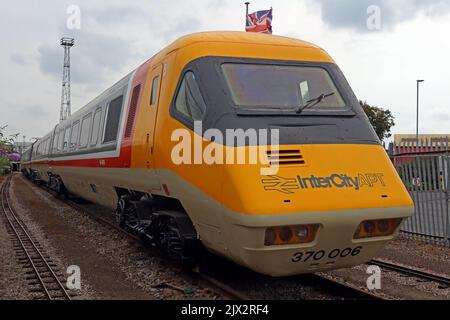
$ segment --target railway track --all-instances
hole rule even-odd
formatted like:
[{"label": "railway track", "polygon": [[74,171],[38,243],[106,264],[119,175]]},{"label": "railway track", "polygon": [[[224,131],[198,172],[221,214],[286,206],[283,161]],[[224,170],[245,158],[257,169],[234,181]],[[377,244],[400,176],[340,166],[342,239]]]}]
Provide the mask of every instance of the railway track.
[{"label": "railway track", "polygon": [[56,270],[56,266],[43,248],[33,237],[28,231],[21,219],[17,215],[10,203],[9,190],[11,180],[11,176],[8,176],[0,187],[0,210],[7,224],[8,232],[12,239],[15,253],[20,265],[24,268],[26,275],[26,279],[31,288],[30,290],[33,294],[35,299],[58,300],[71,300],[71,296],[63,283],[64,283],[63,276]]},{"label": "railway track", "polygon": [[310,275],[314,277],[318,280],[317,281],[322,283],[324,287],[329,287],[330,290],[337,291],[353,296],[358,299],[363,300],[385,300],[385,298],[381,296],[358,287],[348,283],[341,282],[329,277],[316,274]]},{"label": "railway track", "polygon": [[368,264],[376,265],[384,269],[397,272],[409,276],[419,278],[423,280],[428,281],[435,282],[440,284],[440,288],[444,289],[450,287],[450,278],[445,277],[413,268],[406,266],[393,263],[384,260],[374,259]]},{"label": "railway track", "polygon": [[[53,197],[66,204],[78,211],[89,216],[98,222],[121,233],[131,240],[141,244],[142,239],[128,232],[122,228],[115,222],[110,219],[101,216],[93,212],[85,207],[70,199],[58,196],[55,192],[44,185],[39,185],[40,187]],[[327,288],[331,291],[335,292],[342,291],[348,296],[352,296],[357,299],[368,300],[382,300],[383,298],[379,296],[352,285],[344,283],[328,277],[316,274],[310,274],[322,287]],[[202,272],[201,269],[194,272],[201,279],[206,282],[213,291],[226,299],[237,300],[249,300],[253,299],[246,294],[235,289],[223,282],[210,275],[206,272]],[[182,291],[179,288],[168,283],[164,283],[163,285]]]},{"label": "railway track", "polygon": [[[44,185],[39,185],[40,188],[45,191],[53,197],[77,211],[89,216],[96,221],[123,234],[132,241],[141,244],[143,240],[133,234],[128,232],[119,226],[116,222],[101,216],[72,200],[71,199],[58,196],[55,192]],[[207,283],[211,290],[226,299],[235,300],[247,300],[251,299],[244,294],[237,291],[223,283],[199,271],[195,271],[194,274]],[[182,289],[169,283],[162,283],[160,287],[168,287],[182,292]]]}]

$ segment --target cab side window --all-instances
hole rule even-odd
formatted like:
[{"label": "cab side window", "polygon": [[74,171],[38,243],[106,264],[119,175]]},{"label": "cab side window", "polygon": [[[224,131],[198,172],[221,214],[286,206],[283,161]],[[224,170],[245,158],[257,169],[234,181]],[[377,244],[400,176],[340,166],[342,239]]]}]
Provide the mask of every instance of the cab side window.
[{"label": "cab side window", "polygon": [[206,105],[202,96],[194,74],[192,71],[187,71],[184,76],[178,91],[175,101],[175,109],[185,117],[193,121],[201,120],[205,113],[206,109]]},{"label": "cab side window", "polygon": [[153,78],[152,84],[152,88],[150,101],[150,105],[154,105],[157,101],[158,93],[159,76],[157,76]]}]

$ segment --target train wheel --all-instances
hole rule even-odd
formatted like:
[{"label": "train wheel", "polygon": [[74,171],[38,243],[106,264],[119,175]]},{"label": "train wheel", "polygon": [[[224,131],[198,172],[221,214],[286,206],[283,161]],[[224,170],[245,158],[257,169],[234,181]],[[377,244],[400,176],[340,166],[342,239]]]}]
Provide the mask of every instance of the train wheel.
[{"label": "train wheel", "polygon": [[182,256],[183,247],[181,237],[180,239],[179,233],[176,226],[176,222],[171,218],[167,219],[164,219],[160,225],[159,242],[159,246],[163,252],[174,258]]},{"label": "train wheel", "polygon": [[127,220],[126,218],[127,214],[128,203],[129,197],[127,196],[121,196],[118,202],[116,210],[116,220],[119,226],[123,229],[125,229]]}]

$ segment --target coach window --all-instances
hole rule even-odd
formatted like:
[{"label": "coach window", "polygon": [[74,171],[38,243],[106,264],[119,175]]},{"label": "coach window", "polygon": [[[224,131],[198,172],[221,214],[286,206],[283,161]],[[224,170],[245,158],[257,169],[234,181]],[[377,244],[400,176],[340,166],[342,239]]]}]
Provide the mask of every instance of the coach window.
[{"label": "coach window", "polygon": [[72,129],[70,141],[70,145],[69,148],[72,149],[74,149],[76,146],[78,138],[80,123],[81,122],[77,121],[73,124]]},{"label": "coach window", "polygon": [[93,119],[92,131],[91,136],[90,145],[93,146],[97,144],[99,132],[101,117],[102,112],[102,108],[99,108],[95,111]]},{"label": "coach window", "polygon": [[91,118],[92,114],[90,112],[90,114],[84,117],[81,124],[80,135],[80,141],[79,145],[82,149],[83,148],[87,147],[91,122]]},{"label": "coach window", "polygon": [[51,135],[47,140],[46,149],[46,153],[47,155],[51,153],[50,146],[51,148],[51,141],[52,143]]},{"label": "coach window", "polygon": [[150,105],[154,105],[157,101],[158,94],[158,90],[159,76],[157,76],[153,78],[152,85],[151,97],[150,101]]},{"label": "coach window", "polygon": [[103,143],[113,142],[117,139],[117,135],[119,126],[119,122],[122,108],[123,97],[122,95],[117,98],[113,100],[109,103],[107,114],[106,124],[104,134]]},{"label": "coach window", "polygon": [[48,153],[50,139],[48,138],[47,138],[44,143],[44,146],[43,155],[47,155]]},{"label": "coach window", "polygon": [[36,149],[36,155],[35,153],[36,157],[39,157],[40,155],[40,144],[41,143],[37,144]]},{"label": "coach window", "polygon": [[206,106],[195,77],[194,72],[188,71],[184,76],[181,84],[179,88],[177,96],[175,100],[175,109],[183,115],[189,119],[194,121],[202,119],[204,114],[206,110]]},{"label": "coach window", "polygon": [[58,148],[58,144],[59,132],[57,132],[55,131],[53,139],[52,149],[52,153],[56,153]]},{"label": "coach window", "polygon": [[63,145],[62,150],[65,151],[68,149],[69,140],[70,134],[70,127],[68,127],[65,129],[64,136]]},{"label": "coach window", "polygon": [[59,136],[58,148],[58,152],[61,152],[63,150],[64,136],[64,130],[63,127],[60,131]]},{"label": "coach window", "polygon": [[64,137],[64,129],[61,129],[59,133],[58,150],[58,152],[62,151],[64,148],[63,149]]}]

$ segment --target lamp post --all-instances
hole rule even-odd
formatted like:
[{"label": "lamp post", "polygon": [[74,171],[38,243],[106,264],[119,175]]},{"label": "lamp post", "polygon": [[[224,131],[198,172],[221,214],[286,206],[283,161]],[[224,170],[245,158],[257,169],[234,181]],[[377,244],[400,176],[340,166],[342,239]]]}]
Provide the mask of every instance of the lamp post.
[{"label": "lamp post", "polygon": [[418,144],[419,135],[418,137],[419,133],[418,125],[419,123],[419,83],[424,82],[424,80],[416,80],[417,90],[417,104],[416,121],[416,139]]},{"label": "lamp post", "polygon": [[22,146],[21,155],[22,155],[25,148],[25,142],[26,136],[25,135],[21,136],[23,137],[23,141]]}]

